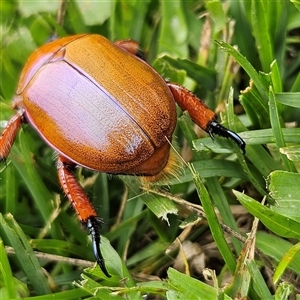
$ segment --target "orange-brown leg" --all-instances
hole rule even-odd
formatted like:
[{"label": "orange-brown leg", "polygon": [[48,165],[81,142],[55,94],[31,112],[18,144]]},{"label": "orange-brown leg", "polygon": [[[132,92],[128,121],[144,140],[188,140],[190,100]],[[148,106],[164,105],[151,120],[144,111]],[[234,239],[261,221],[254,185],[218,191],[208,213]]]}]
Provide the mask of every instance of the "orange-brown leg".
[{"label": "orange-brown leg", "polygon": [[208,133],[212,138],[214,134],[216,134],[227,138],[231,138],[241,149],[245,154],[245,148],[246,144],[239,135],[223,126],[216,121],[216,117],[215,113],[208,108],[203,102],[189,91],[183,87],[179,85],[172,83],[166,82],[171,91],[173,95],[175,100],[181,109],[188,111],[191,118],[195,123]]},{"label": "orange-brown leg", "polygon": [[100,267],[103,272],[107,277],[111,277],[108,272],[106,268],[105,263],[100,250],[100,232],[102,221],[98,216],[95,210],[81,185],[78,182],[73,172],[75,165],[71,163],[61,156],[60,155],[57,164],[59,180],[64,192],[68,198],[73,207],[77,214],[81,222],[85,225],[89,232],[92,238],[92,244],[95,257]]},{"label": "orange-brown leg", "polygon": [[130,40],[119,40],[121,41],[116,41],[114,44],[125,50],[133,55],[134,55],[144,60],[145,60],[143,51],[139,48],[139,44],[137,42]]},{"label": "orange-brown leg", "polygon": [[23,113],[20,111],[11,118],[1,135],[0,140],[0,162],[5,161],[8,156],[15,139],[18,131],[22,123],[23,119]]}]

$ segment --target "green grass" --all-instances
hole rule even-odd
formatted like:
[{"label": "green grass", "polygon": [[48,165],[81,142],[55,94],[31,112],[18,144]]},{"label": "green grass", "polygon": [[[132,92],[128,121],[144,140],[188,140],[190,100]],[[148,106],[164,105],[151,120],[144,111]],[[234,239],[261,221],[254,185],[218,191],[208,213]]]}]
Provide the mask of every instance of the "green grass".
[{"label": "green grass", "polygon": [[[220,115],[221,123],[240,134],[247,144],[245,157],[231,141],[217,137],[213,140],[202,132],[197,135],[194,126],[186,114],[178,110],[178,125],[175,131],[178,152],[187,162],[180,177],[157,183],[147,191],[141,188],[137,178],[125,176],[109,176],[78,168],[77,176],[92,200],[99,214],[104,220],[102,249],[111,278],[106,278],[98,267],[93,268],[94,259],[89,239],[63,195],[58,182],[53,152],[28,124],[22,127],[6,164],[0,165],[0,299],[79,299],[83,298],[116,299],[138,299],[145,295],[155,295],[160,299],[230,299],[247,296],[251,299],[283,299],[300,294],[300,257],[299,253],[300,227],[299,167],[300,157],[300,71],[300,3],[296,1],[167,1],[69,1],[63,27],[55,19],[59,3],[40,1],[1,1],[1,40],[0,121],[8,120],[13,114],[10,103],[16,89],[21,70],[31,52],[46,42],[54,31],[60,36],[86,32],[102,34],[112,40],[131,38],[139,42],[147,57],[147,61],[166,79],[182,84],[195,93]],[[194,258],[187,257],[187,251],[196,248]],[[206,258],[202,265],[197,259],[202,255]]]}]

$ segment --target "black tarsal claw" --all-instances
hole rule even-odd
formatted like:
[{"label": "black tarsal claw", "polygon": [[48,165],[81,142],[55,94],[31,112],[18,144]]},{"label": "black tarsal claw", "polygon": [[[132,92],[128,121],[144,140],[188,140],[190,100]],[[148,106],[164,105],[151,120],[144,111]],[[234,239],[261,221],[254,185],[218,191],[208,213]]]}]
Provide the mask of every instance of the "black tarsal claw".
[{"label": "black tarsal claw", "polygon": [[86,222],[86,226],[92,238],[92,245],[95,257],[98,264],[103,272],[107,277],[111,277],[106,268],[104,260],[100,250],[100,235],[101,221],[99,218],[95,217],[90,217]]},{"label": "black tarsal claw", "polygon": [[245,154],[245,150],[246,144],[242,138],[236,133],[228,129],[217,122],[215,121],[211,121],[208,127],[208,132],[211,137],[215,134],[228,138],[232,139],[239,147],[242,151],[244,155]]}]

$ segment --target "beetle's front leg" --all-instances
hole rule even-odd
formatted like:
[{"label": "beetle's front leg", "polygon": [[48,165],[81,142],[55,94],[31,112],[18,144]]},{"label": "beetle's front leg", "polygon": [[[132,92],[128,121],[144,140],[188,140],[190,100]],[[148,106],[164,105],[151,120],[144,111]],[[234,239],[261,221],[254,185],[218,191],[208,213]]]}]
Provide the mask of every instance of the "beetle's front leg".
[{"label": "beetle's front leg", "polygon": [[108,277],[111,277],[108,272],[106,268],[105,263],[100,250],[100,235],[101,223],[102,223],[90,201],[81,185],[78,182],[73,172],[75,165],[70,163],[63,157],[59,156],[58,162],[57,164],[59,180],[64,192],[68,198],[70,202],[77,214],[81,222],[85,225],[89,232],[92,238],[92,244],[94,253],[96,260],[104,274]]},{"label": "beetle's front leg", "polygon": [[22,111],[18,111],[10,120],[2,133],[0,137],[0,162],[5,161],[8,156],[15,139],[18,131],[22,123],[23,119],[23,113]]},{"label": "beetle's front leg", "polygon": [[208,108],[202,101],[189,91],[183,87],[179,85],[172,83],[167,83],[173,95],[175,100],[182,110],[188,111],[191,118],[195,123],[208,133],[211,137],[215,134],[228,138],[231,138],[241,149],[245,154],[245,148],[246,144],[240,136],[234,132],[226,128],[217,122],[215,113]]}]

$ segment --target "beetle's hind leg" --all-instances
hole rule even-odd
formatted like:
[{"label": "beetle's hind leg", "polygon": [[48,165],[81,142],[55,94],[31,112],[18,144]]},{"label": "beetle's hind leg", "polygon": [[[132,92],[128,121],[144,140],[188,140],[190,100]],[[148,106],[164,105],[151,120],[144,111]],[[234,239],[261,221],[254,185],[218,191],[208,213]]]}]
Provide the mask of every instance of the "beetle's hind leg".
[{"label": "beetle's hind leg", "polygon": [[242,150],[243,154],[245,154],[245,150],[246,144],[242,138],[236,133],[228,129],[217,122],[215,121],[211,121],[209,125],[208,132],[211,137],[213,137],[213,134],[215,134],[228,138],[232,139],[240,148]]},{"label": "beetle's hind leg", "polygon": [[108,272],[105,265],[100,249],[100,235],[101,223],[102,223],[90,201],[81,185],[78,182],[73,172],[76,165],[69,162],[63,157],[59,156],[57,165],[58,171],[59,180],[64,192],[68,198],[73,207],[77,214],[81,222],[85,225],[89,232],[92,238],[92,244],[95,257],[100,267],[103,272],[107,277],[111,277]]},{"label": "beetle's hind leg", "polygon": [[92,238],[92,245],[94,254],[97,262],[103,272],[107,277],[111,277],[106,268],[105,263],[100,250],[100,234],[101,224],[103,223],[102,220],[97,217],[89,217],[86,222],[86,226]]},{"label": "beetle's hind leg", "polygon": [[231,139],[239,146],[241,150],[245,153],[245,147],[246,145],[242,138],[239,135],[223,126],[216,121],[216,117],[215,113],[208,108],[202,101],[189,91],[183,87],[179,85],[172,83],[166,82],[171,91],[175,100],[181,109],[185,111],[188,111],[191,118],[195,123],[208,133],[211,137],[215,134]]}]

